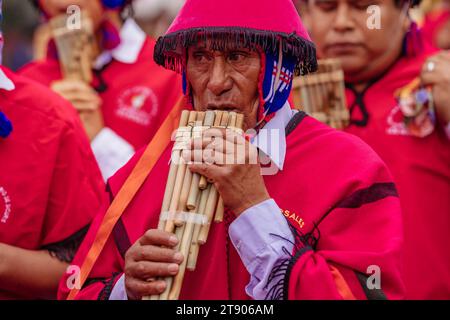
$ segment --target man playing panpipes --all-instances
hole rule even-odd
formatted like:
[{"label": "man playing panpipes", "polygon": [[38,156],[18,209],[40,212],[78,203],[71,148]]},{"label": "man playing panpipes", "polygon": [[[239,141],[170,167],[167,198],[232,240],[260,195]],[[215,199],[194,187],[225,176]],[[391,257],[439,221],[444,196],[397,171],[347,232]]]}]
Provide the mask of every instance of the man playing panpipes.
[{"label": "man playing panpipes", "polygon": [[339,0],[317,0],[308,2],[308,17],[313,38],[317,43],[319,56],[326,58],[337,58],[341,60],[345,75],[348,108],[351,114],[351,125],[345,130],[360,137],[372,147],[386,163],[391,171],[399,191],[402,207],[405,235],[402,270],[406,288],[406,297],[412,299],[450,299],[450,252],[449,248],[450,200],[450,53],[438,52],[426,44],[408,16],[410,1],[394,0],[383,0],[378,2],[381,28],[368,28],[366,8],[370,2]]},{"label": "man playing panpipes", "polygon": [[91,83],[73,79],[63,79],[60,63],[61,58],[56,50],[55,41],[49,43],[46,60],[32,62],[23,68],[20,73],[49,87],[71,102],[78,111],[90,139],[93,150],[103,175],[106,180],[128,161],[134,153],[149,142],[168,113],[181,96],[178,83],[182,81],[177,74],[167,71],[156,65],[152,59],[155,41],[147,36],[130,16],[122,22],[120,13],[130,4],[129,0],[41,0],[35,1],[47,19],[66,14],[69,22],[71,16],[65,12],[75,6],[81,9],[81,17],[89,16],[93,23],[98,54],[93,61],[93,74]]},{"label": "man playing panpipes", "polygon": [[[69,103],[47,88],[35,82],[15,74],[3,66],[0,66],[0,299],[55,299],[59,281],[72,259],[100,205],[105,186],[78,116]],[[3,45],[3,38],[0,30],[0,49]],[[2,4],[0,0],[0,18]]]},{"label": "man playing panpipes", "polygon": [[[217,188],[226,206],[224,223],[212,223],[208,240],[200,249],[196,270],[185,274],[180,299],[344,299],[401,298],[403,290],[398,263],[402,238],[400,206],[395,187],[384,165],[375,153],[357,138],[329,128],[301,112],[294,112],[287,102],[294,72],[305,73],[316,68],[315,50],[291,0],[254,0],[250,1],[188,0],[165,36],[159,39],[155,52],[155,60],[165,67],[183,74],[188,107],[198,111],[213,110],[236,111],[245,114],[244,129],[254,129],[258,136],[246,138],[230,133],[225,138],[209,129],[203,132],[203,137],[194,139],[182,153],[185,160],[200,154],[206,163],[190,164],[189,169],[206,176]],[[61,280],[59,299],[137,299],[162,293],[167,285],[161,278],[176,275],[184,257],[173,249],[179,240],[172,234],[157,230],[172,149],[168,133],[161,151],[153,147],[152,154],[161,153],[151,171],[124,212],[105,208],[96,218],[73,264],[81,267],[79,288],[71,289],[71,274]],[[122,207],[124,196],[135,187],[134,178],[142,168],[141,151],[108,182],[113,208]],[[276,171],[263,177],[261,164],[248,161],[256,151],[256,144],[262,154],[269,158]],[[214,159],[230,156],[235,159],[244,156],[235,152],[244,145],[247,151],[243,164],[210,162],[205,149],[213,150]]]}]

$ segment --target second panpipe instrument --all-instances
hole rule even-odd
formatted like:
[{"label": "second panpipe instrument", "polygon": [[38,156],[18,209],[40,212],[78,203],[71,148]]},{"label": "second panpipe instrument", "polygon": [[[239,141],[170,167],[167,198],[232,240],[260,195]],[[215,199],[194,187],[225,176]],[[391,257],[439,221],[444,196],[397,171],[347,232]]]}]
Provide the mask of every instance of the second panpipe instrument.
[{"label": "second panpipe instrument", "polygon": [[294,78],[293,85],[293,96],[295,105],[316,119],[336,129],[342,129],[348,126],[350,117],[347,107],[345,94],[344,73],[338,60],[334,59],[318,60],[318,72],[307,75]]},{"label": "second panpipe instrument", "polygon": [[211,128],[227,128],[243,134],[243,115],[235,112],[219,111],[208,111],[204,112],[190,111],[183,111],[173,147],[170,167],[160,217],[158,228],[175,234],[180,241],[176,249],[183,253],[184,259],[176,276],[165,279],[167,286],[165,292],[158,296],[144,297],[144,300],[178,300],[186,270],[195,271],[198,255],[202,245],[206,243],[212,221],[222,222],[224,214],[224,204],[214,185],[208,182],[206,178],[190,171],[187,164],[181,158],[182,151],[186,148],[186,143],[191,139],[201,137],[204,130]]},{"label": "second panpipe instrument", "polygon": [[92,81],[92,66],[97,49],[95,41],[94,29],[92,21],[83,11],[78,26],[71,25],[66,14],[52,18],[49,22],[53,39],[54,39],[57,49],[63,76],[65,79],[78,80],[88,83]]}]

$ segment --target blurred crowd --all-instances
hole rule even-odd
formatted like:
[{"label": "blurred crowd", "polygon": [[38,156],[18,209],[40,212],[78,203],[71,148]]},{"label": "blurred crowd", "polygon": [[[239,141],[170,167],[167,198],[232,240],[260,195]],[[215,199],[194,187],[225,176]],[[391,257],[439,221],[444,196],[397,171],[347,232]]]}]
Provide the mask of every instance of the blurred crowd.
[{"label": "blurred crowd", "polygon": [[[8,40],[5,44],[3,54],[3,64],[15,71],[32,60],[42,58],[45,54],[46,46],[46,42],[49,38],[49,31],[45,26],[45,21],[36,7],[31,1],[25,0],[5,0],[3,3],[4,8],[3,33]],[[184,2],[183,0],[135,0],[132,7],[133,15],[138,23],[145,32],[155,38],[163,34],[178,12]]]}]

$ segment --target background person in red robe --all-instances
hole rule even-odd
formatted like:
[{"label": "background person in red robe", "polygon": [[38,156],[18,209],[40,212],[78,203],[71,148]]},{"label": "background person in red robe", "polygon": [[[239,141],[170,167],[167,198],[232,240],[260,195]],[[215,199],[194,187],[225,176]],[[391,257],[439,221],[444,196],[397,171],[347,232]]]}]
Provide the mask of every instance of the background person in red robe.
[{"label": "background person in red robe", "polygon": [[[450,299],[450,252],[449,247],[450,201],[450,55],[446,52],[438,53],[421,41],[421,37],[408,17],[409,1],[383,0],[376,4],[380,7],[381,28],[368,29],[367,24],[368,15],[366,8],[368,4],[343,0],[318,0],[309,2],[308,15],[313,39],[317,42],[318,54],[324,58],[339,58],[343,65],[347,90],[347,100],[351,115],[351,123],[346,131],[360,137],[372,147],[386,163],[394,176],[402,204],[405,235],[403,258],[403,275],[406,286],[407,298],[420,299]],[[424,121],[413,127],[405,118],[404,103],[399,97],[412,84],[420,82],[431,91],[434,101],[436,124],[432,113],[425,109]]]},{"label": "background person in red robe", "polygon": [[31,63],[19,72],[50,87],[72,103],[79,113],[91,141],[91,145],[105,180],[129,160],[135,151],[148,143],[167,114],[181,96],[180,79],[176,74],[168,72],[154,63],[152,58],[155,41],[147,36],[130,16],[123,22],[119,14],[130,1],[86,0],[39,0],[39,7],[47,18],[66,13],[69,6],[76,5],[93,20],[100,53],[93,66],[94,79],[90,85],[75,80],[62,80],[60,66],[53,41],[49,46],[47,59]]},{"label": "background person in red robe", "polygon": [[0,65],[0,299],[29,299],[55,298],[59,280],[73,258],[78,247],[86,233],[89,224],[100,204],[104,186],[101,175],[89,145],[88,140],[76,113],[69,103],[42,85],[16,75]]},{"label": "background person in red robe", "polygon": [[[186,273],[180,299],[332,299],[401,298],[403,289],[398,264],[402,236],[400,208],[396,190],[384,165],[375,153],[356,137],[329,128],[301,112],[293,111],[288,102],[294,71],[305,73],[316,69],[315,50],[291,0],[260,0],[250,1],[188,0],[166,35],[158,40],[155,52],[155,61],[184,75],[188,100],[196,110],[218,109],[239,111],[245,115],[245,129],[262,127],[251,143],[239,136],[223,149],[223,137],[216,136],[214,150],[219,155],[226,153],[240,158],[244,155],[234,153],[236,144],[245,146],[252,155],[259,149],[262,155],[269,157],[278,170],[270,175],[262,175],[260,163],[251,163],[244,156],[242,164],[198,164],[190,166],[190,170],[204,174],[215,183],[226,205],[225,222],[218,224],[213,223],[207,243],[201,247],[196,270]],[[136,195],[121,216],[97,259],[88,251],[93,244],[97,245],[103,237],[97,233],[102,223],[108,203],[96,218],[73,264],[81,267],[81,280],[88,261],[96,261],[80,291],[73,290],[68,297],[79,299],[139,299],[143,296],[161,293],[165,287],[164,281],[150,279],[176,274],[184,257],[172,249],[178,240],[168,233],[156,230],[166,182],[172,145],[168,144]],[[109,181],[111,201],[115,197],[141,156],[141,151]],[[59,298],[67,299],[71,285],[72,273],[61,280]],[[381,282],[373,286],[368,278],[374,271]],[[192,144],[190,151],[201,151],[207,146]],[[204,138],[213,133],[207,129]],[[191,159],[188,151],[184,159]],[[208,36],[196,36],[199,32]]]}]

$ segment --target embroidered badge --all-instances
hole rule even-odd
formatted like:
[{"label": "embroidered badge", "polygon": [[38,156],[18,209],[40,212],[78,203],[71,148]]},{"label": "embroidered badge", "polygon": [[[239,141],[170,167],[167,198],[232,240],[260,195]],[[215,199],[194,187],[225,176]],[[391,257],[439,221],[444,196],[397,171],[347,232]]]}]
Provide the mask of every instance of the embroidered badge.
[{"label": "embroidered badge", "polygon": [[136,86],[126,90],[118,97],[118,107],[116,111],[117,116],[127,119],[144,126],[148,126],[156,115],[159,107],[158,100],[152,89],[144,86]]},{"label": "embroidered badge", "polygon": [[300,228],[303,228],[305,224],[304,220],[298,215],[295,213],[288,211],[290,210],[285,210],[281,209],[281,213],[287,218],[293,222],[294,222],[299,225]]},{"label": "embroidered badge", "polygon": [[421,87],[419,78],[418,78],[396,92],[397,105],[392,110],[387,119],[388,126],[387,133],[391,135],[405,135],[419,137],[425,137],[432,133],[435,127],[436,122],[433,101],[433,97],[429,88]]}]

